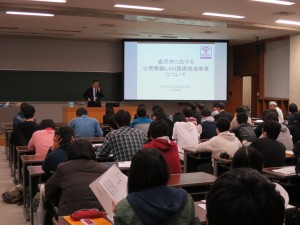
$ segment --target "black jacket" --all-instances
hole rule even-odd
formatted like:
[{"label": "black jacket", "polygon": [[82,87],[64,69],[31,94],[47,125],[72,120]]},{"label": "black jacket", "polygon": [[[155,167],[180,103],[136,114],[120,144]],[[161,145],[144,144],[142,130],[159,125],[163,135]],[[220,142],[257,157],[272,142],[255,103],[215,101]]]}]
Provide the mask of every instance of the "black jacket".
[{"label": "black jacket", "polygon": [[94,100],[94,96],[93,98],[94,94],[93,91],[94,91],[93,87],[91,87],[87,89],[83,94],[84,99],[87,100],[88,100],[89,97],[92,100],[88,102],[88,107],[97,107],[101,106],[101,98],[105,97],[104,96],[102,89],[103,88],[100,88],[100,92],[97,92],[96,97],[97,95],[97,98],[95,102]]}]

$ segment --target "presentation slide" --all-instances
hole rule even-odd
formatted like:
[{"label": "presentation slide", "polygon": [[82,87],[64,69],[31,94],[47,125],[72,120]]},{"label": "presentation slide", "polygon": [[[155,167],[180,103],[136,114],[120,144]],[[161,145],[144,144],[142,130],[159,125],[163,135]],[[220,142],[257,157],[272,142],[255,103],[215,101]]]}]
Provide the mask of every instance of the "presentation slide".
[{"label": "presentation slide", "polygon": [[124,41],[124,100],[173,100],[177,101],[192,100],[227,100],[227,42],[174,42],[140,41]]}]

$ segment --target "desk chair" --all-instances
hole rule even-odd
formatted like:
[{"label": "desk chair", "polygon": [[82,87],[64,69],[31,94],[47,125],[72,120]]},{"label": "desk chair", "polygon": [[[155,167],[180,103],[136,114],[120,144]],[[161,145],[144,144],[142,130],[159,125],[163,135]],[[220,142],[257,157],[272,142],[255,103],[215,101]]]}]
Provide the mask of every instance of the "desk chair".
[{"label": "desk chair", "polygon": [[138,124],[134,125],[134,129],[137,129],[142,130],[145,136],[148,136],[148,132],[150,124],[151,123],[147,123],[145,124]]},{"label": "desk chair", "polygon": [[204,172],[208,173],[213,174],[212,161],[212,152],[210,151],[204,151],[194,154],[188,154],[187,157],[188,157],[187,164],[187,172],[196,172],[194,171],[200,172]]}]

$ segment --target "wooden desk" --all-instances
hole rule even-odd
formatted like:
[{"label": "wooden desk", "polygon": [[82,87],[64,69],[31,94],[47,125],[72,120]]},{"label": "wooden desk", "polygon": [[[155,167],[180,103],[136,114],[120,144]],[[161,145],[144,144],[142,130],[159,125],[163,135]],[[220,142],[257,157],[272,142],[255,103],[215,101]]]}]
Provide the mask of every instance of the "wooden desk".
[{"label": "wooden desk", "polygon": [[184,152],[184,165],[183,172],[186,173],[190,172],[194,172],[197,170],[190,168],[192,167],[191,163],[192,163],[191,157],[198,157],[199,160],[206,160],[206,161],[211,163],[211,151],[196,151],[196,147],[185,147],[183,148]]},{"label": "wooden desk", "polygon": [[199,206],[198,204],[205,204],[205,203],[201,201],[198,201],[194,203],[195,207],[195,214],[199,219],[202,225],[207,225],[207,219],[206,214],[207,216],[207,211]]},{"label": "wooden desk", "polygon": [[105,139],[105,137],[82,137],[80,138],[75,138],[78,139],[82,139],[87,140],[92,143],[103,143]]},{"label": "wooden desk", "polygon": [[192,173],[172,174],[170,175],[169,180],[167,184],[167,186],[174,187],[181,187],[185,189],[186,191],[192,195],[199,194],[207,194],[211,186],[215,181],[218,178],[214,176],[213,175],[202,172],[194,172]]},{"label": "wooden desk", "polygon": [[[88,116],[94,118],[98,120],[98,122],[102,124],[103,122],[103,116],[105,113],[105,107],[84,107],[86,108],[88,112]],[[76,117],[76,110],[80,107],[63,107],[63,123],[69,124],[72,119]],[[114,107],[114,111],[116,112],[121,109],[122,109],[129,112],[131,116],[131,119],[133,119],[136,112],[137,107],[135,106],[130,106],[128,107]]]},{"label": "wooden desk", "polygon": [[27,167],[31,165],[41,165],[43,162],[45,158],[45,155],[21,155],[20,157],[22,161],[23,183],[23,189],[24,187],[23,196],[23,204],[24,214],[26,221],[29,221],[30,219],[28,209],[29,205],[28,203],[26,187],[27,187],[26,181],[26,177],[28,177],[29,180],[29,176],[28,172]]},{"label": "wooden desk", "polygon": [[34,155],[35,151],[36,150],[30,150],[29,151],[28,146],[16,146],[17,155],[17,159],[18,175],[18,180],[16,177],[16,173],[14,168],[14,179],[18,181],[19,185],[21,183],[22,179],[21,180],[22,172],[21,174],[22,168],[22,162],[20,158],[21,155],[27,155],[25,154]]},{"label": "wooden desk", "polygon": [[[278,172],[274,172],[273,170],[277,169],[286,168],[286,166],[283,167],[275,167],[263,168],[263,173],[267,175],[267,176],[273,180],[275,179],[278,181],[275,181],[285,186],[293,186],[293,181],[299,178],[297,174],[285,174]],[[294,165],[293,168],[295,168]],[[290,167],[289,165],[288,167]]]}]

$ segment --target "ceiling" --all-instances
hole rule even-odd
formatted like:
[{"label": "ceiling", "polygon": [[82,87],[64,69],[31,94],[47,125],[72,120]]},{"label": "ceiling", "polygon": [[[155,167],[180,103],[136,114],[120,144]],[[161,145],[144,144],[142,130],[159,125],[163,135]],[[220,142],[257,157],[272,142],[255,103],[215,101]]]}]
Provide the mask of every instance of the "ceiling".
[{"label": "ceiling", "polygon": [[[300,0],[294,0],[295,4],[291,6],[287,6],[256,2],[248,0],[67,0],[67,3],[50,3],[27,0],[0,0],[0,36],[9,37],[25,37],[82,40],[101,41],[118,41],[124,38],[154,38],[159,39],[163,38],[170,39],[184,38],[195,39],[227,39],[231,45],[255,42],[257,37],[261,40],[300,33],[300,26],[275,24],[275,20],[282,19],[300,21]],[[114,8],[116,3],[135,5],[148,6],[164,8],[161,12]],[[8,10],[34,12],[43,12],[54,13],[55,17],[43,17],[8,15],[4,12]],[[246,17],[243,19],[220,19],[202,15],[204,11],[241,15]]]}]

